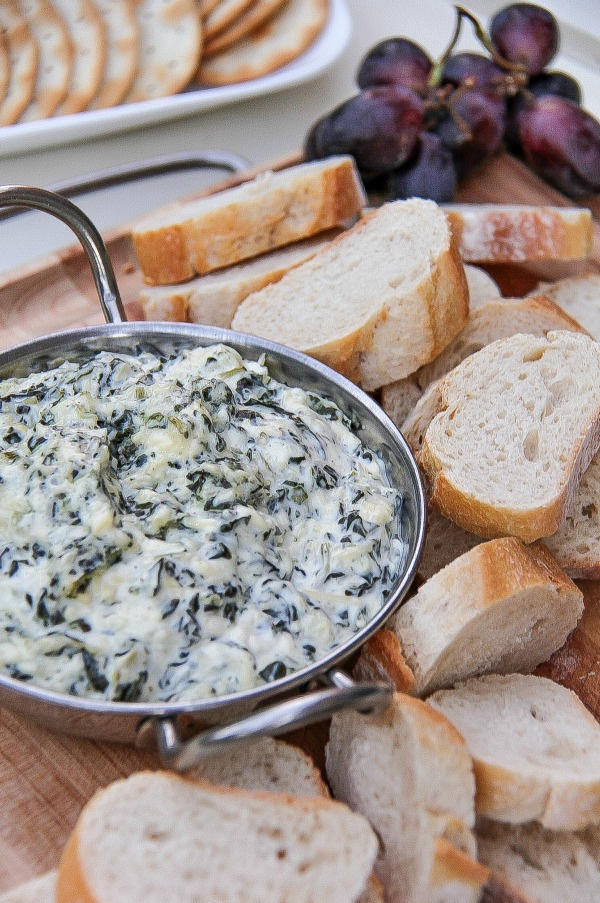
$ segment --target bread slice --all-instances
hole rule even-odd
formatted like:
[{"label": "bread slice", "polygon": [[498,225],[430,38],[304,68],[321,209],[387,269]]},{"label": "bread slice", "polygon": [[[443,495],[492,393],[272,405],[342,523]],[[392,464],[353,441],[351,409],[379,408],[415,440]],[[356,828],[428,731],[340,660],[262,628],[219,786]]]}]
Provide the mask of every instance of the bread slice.
[{"label": "bread slice", "polygon": [[462,529],[452,521],[445,517],[433,506],[429,504],[427,514],[426,535],[418,567],[418,573],[422,580],[427,580],[460,556],[466,553],[484,541],[481,537]]},{"label": "bread slice", "polygon": [[320,772],[310,757],[296,746],[270,737],[265,737],[224,751],[217,756],[208,758],[194,770],[194,777],[216,784],[252,791],[260,791],[289,794],[296,796],[329,796],[329,792]]},{"label": "bread slice", "polygon": [[423,402],[438,410],[425,432],[419,460],[430,486],[432,502],[447,516],[467,530],[487,538],[513,534],[527,543],[555,532],[572,507],[581,477],[600,445],[600,345],[586,335],[559,330],[542,339],[522,334],[499,340],[467,358],[438,383]]},{"label": "bread slice", "polygon": [[493,278],[481,267],[466,263],[464,268],[469,290],[469,308],[471,312],[493,299],[501,296],[500,288]]},{"label": "bread slice", "polygon": [[[405,660],[416,678],[412,692],[421,696],[479,674],[494,673],[531,672],[564,644],[583,612],[583,594],[562,571],[542,545],[525,546],[512,536],[483,543],[459,557],[420,586],[418,590],[387,622],[383,630],[391,632],[397,637]],[[380,631],[362,649],[359,662],[375,658],[379,660],[381,672],[388,658],[381,659],[378,639]],[[388,682],[393,681],[395,667],[388,675]]]},{"label": "bread slice", "polygon": [[598,637],[600,633],[600,582],[585,580],[578,584],[584,595],[584,612],[576,628],[561,648],[536,669],[536,674],[551,679],[575,692],[584,704],[596,717],[600,717],[600,672],[598,668]]},{"label": "bread slice", "polygon": [[234,314],[242,301],[251,293],[279,280],[288,270],[311,257],[327,241],[339,234],[339,230],[330,230],[325,233],[289,245],[239,264],[217,270],[176,285],[154,286],[145,287],[140,293],[139,300],[146,320],[187,321],[230,329]]},{"label": "bread slice", "polygon": [[[294,745],[269,737],[265,737],[222,752],[218,757],[209,757],[194,771],[193,776],[214,784],[252,791],[290,794],[297,797],[312,796],[330,798],[329,790],[313,760],[304,752]],[[383,903],[383,887],[376,875],[372,872],[367,886],[357,903]]]},{"label": "bread slice", "polygon": [[250,903],[326,900],[336,903],[353,903],[365,888],[377,853],[377,838],[365,819],[340,803],[324,799],[302,799],[276,794],[256,794],[226,789],[160,772],[141,772],[99,791],[84,809],[67,844],[59,866],[56,903],[113,903],[118,900],[136,903],[177,901],[187,903],[200,899]]},{"label": "bread slice", "polygon": [[468,262],[481,263],[513,263],[531,260],[567,260],[584,259],[590,256],[592,249],[592,219],[590,210],[567,207],[483,204],[448,204],[443,206],[450,220],[463,259]]},{"label": "bread slice", "polygon": [[363,218],[353,229],[341,235],[306,262],[285,275],[279,282],[251,295],[240,306],[232,322],[233,328],[281,342],[311,355],[360,383],[368,391],[407,375],[437,355],[466,321],[468,292],[463,268],[457,256],[446,220],[440,208],[431,201],[416,200],[389,202]]},{"label": "bread slice", "polygon": [[597,453],[582,476],[572,508],[556,532],[544,540],[545,544],[561,564],[565,571],[572,577],[577,579],[592,580],[600,579],[600,453]]},{"label": "bread slice", "polygon": [[537,336],[545,336],[550,330],[568,330],[576,332],[585,332],[584,328],[552,301],[542,294],[526,298],[493,299],[471,311],[467,324],[436,358],[419,369],[411,378],[416,388],[415,392],[410,393],[405,382],[401,381],[384,387],[382,394],[382,407],[400,428],[403,422],[395,418],[404,414],[407,399],[414,396],[417,390],[421,393],[432,383],[446,374],[466,358],[495,340],[521,333],[526,333]]},{"label": "bread slice", "polygon": [[516,824],[536,820],[545,827],[557,830],[578,830],[600,822],[600,726],[574,693],[552,681],[537,675],[485,675],[434,693],[428,701],[452,722],[465,739],[472,757],[477,784],[476,807],[479,816]]},{"label": "bread slice", "polygon": [[21,884],[1,894],[0,895],[0,903],[54,903],[57,875],[57,871],[50,871],[43,875]]},{"label": "bread slice", "polygon": [[[592,838],[585,832],[579,833],[550,831],[535,823],[523,825],[511,825],[482,820],[477,829],[479,856],[494,872],[522,892],[531,903],[579,903],[600,900],[600,860],[595,853]],[[598,829],[590,829],[596,834]]]},{"label": "bread slice", "polygon": [[182,282],[194,276],[230,265],[341,225],[360,214],[365,201],[365,194],[352,157],[342,156],[265,173],[248,182],[183,206],[177,205],[141,221],[132,232],[133,244],[145,281],[152,285]]},{"label": "bread slice", "polygon": [[218,86],[247,81],[265,76],[299,57],[313,42],[325,27],[330,12],[330,0],[289,0],[265,23],[223,51],[206,59],[202,59],[196,78],[203,85]]},{"label": "bread slice", "polygon": [[[448,720],[422,701],[396,693],[389,708],[382,714],[369,717],[352,712],[337,713],[333,718],[326,753],[327,773],[334,795],[368,818],[380,838],[381,844],[376,869],[384,887],[387,903],[413,903],[429,898],[431,880],[437,856],[437,842],[441,837],[454,847],[462,848],[471,863],[475,850],[472,836],[474,785],[470,759],[463,740]],[[467,868],[462,883],[470,887],[471,869]],[[470,889],[460,899],[477,900]]]},{"label": "bread slice", "polygon": [[553,283],[543,282],[535,289],[535,293],[542,292],[582,325],[596,340],[600,342],[600,274],[587,274],[589,275],[561,279]]},{"label": "bread slice", "polygon": [[489,875],[489,869],[443,838],[438,838],[431,870],[428,881],[426,898],[429,903],[480,903],[482,888],[487,882]]}]

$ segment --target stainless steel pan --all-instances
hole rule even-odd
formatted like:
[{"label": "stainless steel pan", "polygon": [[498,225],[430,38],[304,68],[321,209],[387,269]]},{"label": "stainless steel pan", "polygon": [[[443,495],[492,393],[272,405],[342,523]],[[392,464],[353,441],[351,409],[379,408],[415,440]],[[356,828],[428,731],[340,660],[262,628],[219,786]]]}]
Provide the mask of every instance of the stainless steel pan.
[{"label": "stainless steel pan", "polygon": [[[367,712],[384,708],[389,702],[392,688],[378,683],[356,683],[340,668],[385,621],[407,594],[416,570],[424,536],[425,518],[424,494],[418,470],[405,440],[377,404],[357,387],[322,364],[282,346],[231,331],[188,324],[127,323],[112,267],[99,233],[82,211],[68,200],[43,189],[12,186],[0,188],[0,207],[13,206],[36,208],[56,216],[72,228],[87,253],[107,324],[58,333],[23,344],[0,354],[0,377],[25,373],[49,359],[66,359],[87,350],[130,351],[148,343],[161,349],[224,342],[252,360],[265,353],[269,370],[278,380],[329,395],[342,409],[359,418],[361,438],[384,457],[391,480],[403,493],[400,529],[408,547],[405,565],[382,609],[358,634],[309,667],[252,690],[192,703],[123,703],[88,700],[44,690],[0,674],[0,704],[33,719],[54,730],[95,738],[140,743],[157,742],[163,765],[181,770],[190,769],[203,757],[226,745],[261,735],[274,735],[320,721],[347,707]],[[182,740],[182,731],[191,725],[203,728],[190,739]]]}]

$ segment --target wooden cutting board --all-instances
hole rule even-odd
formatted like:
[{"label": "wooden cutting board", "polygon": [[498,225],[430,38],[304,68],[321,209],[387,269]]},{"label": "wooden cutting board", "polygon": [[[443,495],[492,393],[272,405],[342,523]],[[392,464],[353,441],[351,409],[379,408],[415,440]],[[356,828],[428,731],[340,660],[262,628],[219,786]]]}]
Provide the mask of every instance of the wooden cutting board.
[{"label": "wooden cutting board", "polygon": [[[141,768],[159,765],[154,754],[115,744],[99,743],[55,735],[10,713],[0,710],[0,892],[55,866],[81,808],[97,788]],[[4,348],[61,329],[101,322],[102,318],[89,267],[80,246],[75,246],[0,277],[0,348]],[[586,615],[567,646],[540,670],[576,690],[595,715],[600,718],[600,668],[595,672],[600,655],[600,583],[581,584],[586,593]],[[462,186],[458,201],[473,202],[569,205],[567,200],[542,182],[511,156],[500,156]],[[521,295],[533,287],[540,278],[552,278],[589,271],[600,273],[600,198],[589,204],[595,216],[593,257],[584,264],[489,267],[506,295]],[[132,320],[139,317],[137,299],[141,281],[129,238],[129,227],[125,226],[104,236],[128,314]],[[326,724],[289,736],[322,763]],[[510,901],[505,890],[500,894],[491,888],[485,900]],[[275,169],[297,161],[296,157],[275,162]]]}]

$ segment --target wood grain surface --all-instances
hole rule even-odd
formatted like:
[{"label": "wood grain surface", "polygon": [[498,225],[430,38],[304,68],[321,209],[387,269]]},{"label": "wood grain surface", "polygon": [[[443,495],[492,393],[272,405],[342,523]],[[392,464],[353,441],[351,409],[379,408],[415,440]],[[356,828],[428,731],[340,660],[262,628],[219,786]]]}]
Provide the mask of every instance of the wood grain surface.
[{"label": "wood grain surface", "polygon": [[[68,835],[82,807],[96,789],[138,769],[159,765],[154,754],[129,747],[88,741],[57,735],[0,709],[0,891],[55,867]],[[51,332],[103,321],[91,274],[82,248],[77,245],[0,277],[0,347],[5,348]],[[600,649],[600,584],[581,584],[586,593],[586,615],[566,646],[539,670],[575,690],[596,716],[600,718],[600,666],[596,672]],[[471,202],[569,205],[568,201],[543,183],[515,159],[504,154],[463,184],[457,200]],[[522,295],[540,280],[576,273],[600,272],[600,198],[588,203],[595,216],[593,256],[588,262],[574,264],[489,267],[506,295]],[[129,237],[130,224],[104,236],[129,318],[139,319],[138,294],[142,284]],[[311,753],[322,768],[327,725],[320,725],[289,737]],[[492,881],[486,892],[486,903],[514,900],[500,882]],[[273,163],[275,169],[296,161],[295,157]]]}]

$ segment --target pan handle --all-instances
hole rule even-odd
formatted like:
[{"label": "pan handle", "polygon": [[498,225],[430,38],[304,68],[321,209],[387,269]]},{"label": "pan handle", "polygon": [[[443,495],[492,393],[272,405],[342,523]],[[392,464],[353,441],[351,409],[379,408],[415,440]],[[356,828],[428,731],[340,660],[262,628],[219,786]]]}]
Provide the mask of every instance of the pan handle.
[{"label": "pan handle", "polygon": [[49,213],[69,226],[80,242],[87,255],[93,274],[94,280],[106,321],[110,323],[121,323],[127,321],[112,265],[100,234],[92,222],[80,208],[64,197],[42,188],[27,186],[0,186],[0,207],[18,207],[33,208]]},{"label": "pan handle", "polygon": [[139,729],[138,739],[142,745],[149,732],[154,736],[162,766],[179,771],[187,771],[198,765],[205,759],[232,745],[263,736],[273,736],[316,723],[329,718],[338,711],[350,709],[365,713],[379,712],[387,708],[393,695],[393,688],[388,685],[369,682],[355,682],[342,671],[334,671],[328,677],[333,686],[303,694],[265,708],[225,725],[204,730],[190,740],[182,741],[173,718],[153,718],[143,722]]}]

